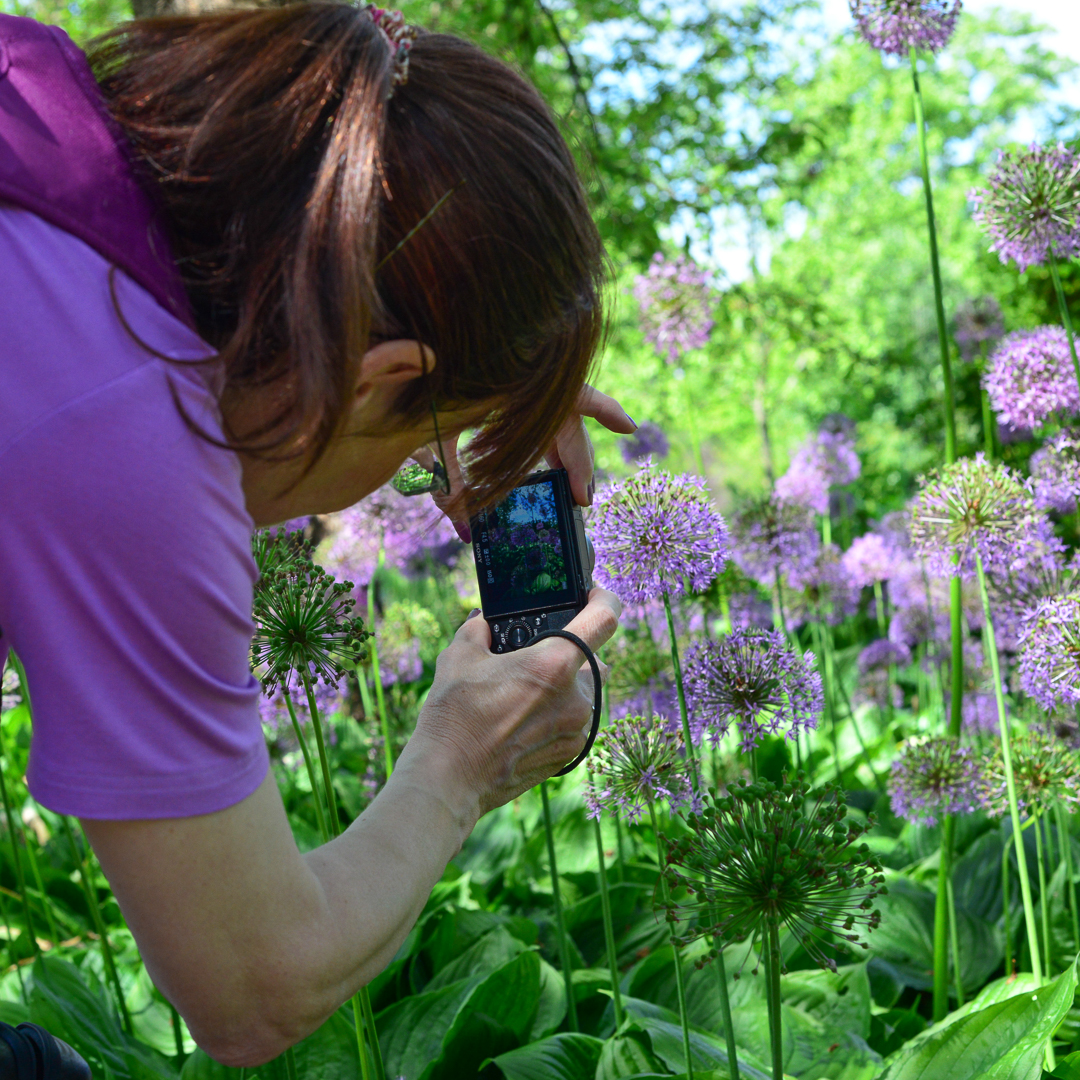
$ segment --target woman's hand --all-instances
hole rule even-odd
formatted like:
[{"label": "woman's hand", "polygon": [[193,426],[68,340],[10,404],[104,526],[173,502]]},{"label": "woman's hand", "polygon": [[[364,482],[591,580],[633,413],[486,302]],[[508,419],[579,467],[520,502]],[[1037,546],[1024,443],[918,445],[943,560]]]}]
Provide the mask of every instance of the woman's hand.
[{"label": "woman's hand", "polygon": [[[403,755],[401,766],[434,755],[452,766],[442,772],[454,778],[455,789],[445,795],[458,812],[475,821],[481,814],[514,798],[557,771],[581,751],[589,728],[594,698],[593,678],[579,647],[564,639],[553,638],[509,654],[492,654],[490,630],[484,619],[474,616],[461,627],[451,645],[439,656],[434,682],[411,739]],[[622,607],[613,593],[594,588],[587,605],[566,628],[584,640],[595,651],[613,636]],[[606,680],[607,666],[600,664],[602,674]]]},{"label": "woman's hand", "polygon": [[[631,434],[638,428],[636,423],[615,399],[585,384],[578,396],[574,411],[560,429],[553,444],[545,452],[545,459],[551,468],[565,468],[568,473],[572,492],[577,503],[583,506],[591,505],[593,494],[594,451],[584,423],[584,417],[592,417],[609,430],[618,434]],[[468,523],[463,516],[461,497],[465,486],[457,452],[458,436],[443,440],[451,496],[433,495],[434,501],[450,519],[463,542],[469,543],[471,539]],[[435,458],[431,447],[424,447],[413,457],[429,468]]]}]

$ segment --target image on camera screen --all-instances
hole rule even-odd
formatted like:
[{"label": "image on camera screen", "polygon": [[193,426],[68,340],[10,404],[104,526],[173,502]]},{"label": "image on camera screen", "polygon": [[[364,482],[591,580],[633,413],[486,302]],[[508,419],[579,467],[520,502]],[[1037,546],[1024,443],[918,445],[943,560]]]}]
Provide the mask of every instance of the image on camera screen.
[{"label": "image on camera screen", "polygon": [[547,481],[516,489],[488,515],[488,535],[490,560],[487,578],[492,601],[521,600],[538,607],[554,595],[568,592],[567,570],[559,526],[555,492],[552,482]]}]

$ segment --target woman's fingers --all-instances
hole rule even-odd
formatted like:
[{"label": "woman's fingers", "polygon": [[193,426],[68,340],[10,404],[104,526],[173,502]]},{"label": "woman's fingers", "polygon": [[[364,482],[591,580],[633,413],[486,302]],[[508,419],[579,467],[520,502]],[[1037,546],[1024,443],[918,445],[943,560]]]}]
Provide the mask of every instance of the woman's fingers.
[{"label": "woman's fingers", "polygon": [[586,384],[578,395],[574,412],[558,432],[555,442],[545,455],[551,468],[565,468],[569,475],[572,492],[577,503],[583,506],[591,505],[593,496],[593,477],[594,457],[592,445],[582,419],[586,416],[593,418],[613,432],[628,435],[637,429],[636,424],[614,398]]},{"label": "woman's fingers", "polygon": [[595,419],[605,427],[617,434],[631,434],[637,430],[637,424],[623,408],[615,398],[605,394],[586,384],[579,393],[575,408],[577,414]]}]

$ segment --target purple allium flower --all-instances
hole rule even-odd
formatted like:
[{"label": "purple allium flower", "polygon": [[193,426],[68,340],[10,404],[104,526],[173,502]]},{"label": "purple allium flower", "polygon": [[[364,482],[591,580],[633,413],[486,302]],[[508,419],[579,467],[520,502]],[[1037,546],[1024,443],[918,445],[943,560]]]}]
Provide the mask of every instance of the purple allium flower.
[{"label": "purple allium flower", "polygon": [[775,488],[777,496],[782,500],[810,508],[821,515],[829,511],[829,490],[831,486],[852,483],[861,473],[861,464],[854,446],[853,431],[834,422],[831,427],[825,427],[796,450],[787,472],[777,480]]},{"label": "purple allium flower", "polygon": [[829,507],[829,483],[818,462],[810,456],[797,452],[788,469],[776,482],[775,489],[776,496],[782,501],[813,510],[816,514],[827,514]]},{"label": "purple allium flower", "polygon": [[991,237],[991,250],[998,252],[1002,264],[1013,258],[1022,273],[1028,266],[1043,264],[1051,256],[1067,260],[1080,252],[1080,159],[1059,142],[1055,147],[1031,145],[1027,151],[1001,153],[997,164],[988,179],[988,188],[973,190],[968,196],[975,206],[974,218]]},{"label": "purple allium flower", "polygon": [[860,652],[857,663],[860,674],[864,675],[877,670],[888,670],[889,666],[906,667],[911,661],[911,652],[905,643],[887,638],[874,640]]},{"label": "purple allium flower", "polygon": [[1004,319],[1000,304],[991,296],[983,296],[963,301],[956,314],[954,335],[964,358],[971,360],[978,352],[978,346],[985,342],[995,342],[1004,335]]},{"label": "purple allium flower", "polygon": [[[923,642],[932,642],[947,645],[950,639],[950,579],[931,574],[922,560],[910,559],[900,563],[896,573],[889,581],[890,599],[895,610],[889,629],[889,639],[903,642],[911,647]],[[974,629],[982,626],[982,605],[977,589],[973,582],[962,578],[962,609],[969,626]]]},{"label": "purple allium flower", "polygon": [[902,56],[907,56],[911,48],[937,53],[947,44],[953,33],[961,8],[961,0],[849,0],[849,6],[860,36],[872,47],[883,53]]},{"label": "purple allium flower", "polygon": [[696,591],[706,588],[720,574],[728,554],[728,533],[724,520],[711,503],[703,479],[687,474],[674,477],[648,462],[629,479],[612,481],[599,492],[591,521],[596,555],[595,580],[612,591],[626,604],[641,604],[661,597],[665,592],[672,596],[683,593],[685,585]]},{"label": "purple allium flower", "polygon": [[833,430],[823,428],[817,435],[817,452],[827,479],[831,485],[845,485],[854,482],[861,474],[861,463],[855,448],[854,432],[845,429]]},{"label": "purple allium flower", "polygon": [[429,568],[431,561],[452,566],[455,556],[464,548],[449,521],[428,499],[402,496],[388,484],[353,506],[330,517],[329,526],[333,534],[325,557],[321,560],[334,576],[351,580],[362,587],[367,585],[376,569],[381,548],[386,562],[412,577]]},{"label": "purple allium flower", "polygon": [[1071,360],[1066,332],[1060,326],[1043,326],[1030,331],[1016,331],[1006,336],[990,356],[989,366],[983,381],[992,406],[1002,422],[1016,429],[1037,429],[1052,418],[1072,415],[1080,411],[1080,393]]},{"label": "purple allium flower", "polygon": [[[981,732],[987,734],[996,734],[1000,729],[996,698],[993,692],[977,690],[963,694],[961,717],[964,730]],[[946,702],[947,715],[952,702]]]},{"label": "purple allium flower", "polygon": [[839,547],[833,544],[820,546],[812,564],[794,568],[784,581],[784,603],[788,629],[821,618],[835,625],[857,612],[859,604],[859,589],[855,587],[843,565]]},{"label": "purple allium flower", "polygon": [[439,623],[431,611],[414,601],[402,600],[389,604],[375,635],[375,643],[378,650],[380,679],[384,686],[414,682],[422,677],[425,661],[433,662],[440,643],[441,633]]},{"label": "purple allium flower", "polygon": [[617,701],[612,700],[610,706],[610,715],[615,719],[631,716],[645,716],[668,722],[664,725],[673,731],[679,728],[679,711],[677,691],[673,678],[666,673],[658,673],[625,697]]},{"label": "purple allium flower", "polygon": [[[262,723],[276,734],[292,730],[291,720],[280,683],[275,685],[260,696],[258,707]],[[342,710],[345,704],[347,693],[344,675],[335,682],[327,682],[311,667],[313,696],[321,717],[326,718]],[[298,721],[302,724],[310,720],[310,711],[306,693],[298,683],[290,688],[290,696]]]},{"label": "purple allium flower", "polygon": [[1055,435],[1045,447],[1033,454],[1030,460],[1030,471],[1034,483],[1036,505],[1042,509],[1054,510],[1060,513],[1070,513],[1076,511],[1080,494],[1080,433],[1075,429],[1066,429]]},{"label": "purple allium flower", "polygon": [[981,771],[973,749],[959,746],[953,739],[941,737],[920,737],[906,741],[893,763],[889,784],[892,811],[897,816],[914,823],[933,826],[943,817],[974,812],[981,806],[980,786]]},{"label": "purple allium flower", "polygon": [[753,628],[771,629],[773,624],[771,604],[757,592],[745,592],[732,595],[729,600],[729,614],[733,627],[745,629]]},{"label": "purple allium flower", "polygon": [[969,576],[974,572],[975,556],[979,556],[988,571],[1005,570],[1030,554],[1037,541],[1037,523],[1039,519],[1030,487],[1003,464],[988,462],[981,453],[972,458],[964,458],[922,480],[921,488],[910,513],[910,535],[915,550],[925,558],[932,571],[942,576],[955,572],[953,563],[959,559],[959,572]]},{"label": "purple allium flower", "polygon": [[995,634],[999,650],[1018,652],[1026,621],[1041,601],[1075,591],[1080,583],[1076,563],[1066,565],[1064,545],[1047,520],[1043,518],[1036,527],[1036,544],[1028,556],[1012,566],[1006,574],[992,574],[987,582],[994,615]]},{"label": "purple allium flower", "polygon": [[878,533],[871,532],[855,539],[843,556],[843,566],[853,585],[860,588],[872,585],[876,582],[886,582],[895,573],[902,558],[901,554],[893,544],[884,536]]},{"label": "purple allium flower", "polygon": [[1080,592],[1043,599],[1028,617],[1022,630],[1018,671],[1022,689],[1048,712],[1075,707],[1080,701]]},{"label": "purple allium flower", "polygon": [[669,261],[660,253],[655,253],[646,274],[636,277],[633,291],[639,305],[641,325],[646,338],[668,363],[675,363],[683,353],[706,345],[713,326],[713,298],[706,273],[685,255]]},{"label": "purple allium flower", "polygon": [[1034,432],[1031,428],[1013,425],[998,418],[997,423],[997,440],[1002,446],[1031,441],[1034,436]]},{"label": "purple allium flower", "polygon": [[[1070,744],[1060,739],[1051,731],[1035,727],[1009,740],[1017,803],[1028,815],[1046,813],[1060,800],[1074,807],[1080,801],[1080,760]],[[1007,786],[1001,748],[999,743],[982,761],[982,803],[987,812],[999,817],[1008,811]]]},{"label": "purple allium flower", "polygon": [[17,672],[10,666],[3,669],[0,679],[0,715],[4,714],[21,704],[22,698]]},{"label": "purple allium flower", "polygon": [[694,642],[686,654],[685,675],[688,704],[695,741],[699,743],[706,730],[715,744],[734,722],[741,734],[743,751],[754,749],[765,734],[783,733],[795,740],[799,730],[815,728],[825,704],[821,676],[814,669],[815,656],[811,651],[800,657],[787,643],[781,632],[752,629],[737,629],[719,641]]},{"label": "purple allium flower", "polygon": [[668,730],[652,718],[638,716],[613,720],[599,735],[586,763],[587,779],[584,797],[590,818],[599,818],[602,812],[618,814],[631,823],[639,820],[656,800],[667,800],[672,809],[696,805],[681,733]]},{"label": "purple allium flower", "polygon": [[775,585],[776,575],[786,576],[812,569],[821,544],[812,510],[806,507],[784,501],[774,495],[747,505],[735,515],[732,526],[733,558],[742,571],[771,590]]},{"label": "purple allium flower", "polygon": [[620,449],[625,463],[639,463],[651,457],[662,459],[667,455],[670,449],[670,443],[662,429],[655,423],[644,420],[633,433],[620,439]]}]

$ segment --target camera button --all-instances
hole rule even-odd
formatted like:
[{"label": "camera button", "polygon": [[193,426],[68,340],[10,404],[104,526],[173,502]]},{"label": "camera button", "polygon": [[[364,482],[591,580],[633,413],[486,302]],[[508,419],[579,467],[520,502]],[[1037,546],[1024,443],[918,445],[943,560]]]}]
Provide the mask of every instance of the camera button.
[{"label": "camera button", "polygon": [[527,627],[519,624],[513,627],[510,632],[509,636],[511,644],[518,647],[524,646],[530,639],[531,635]]}]

